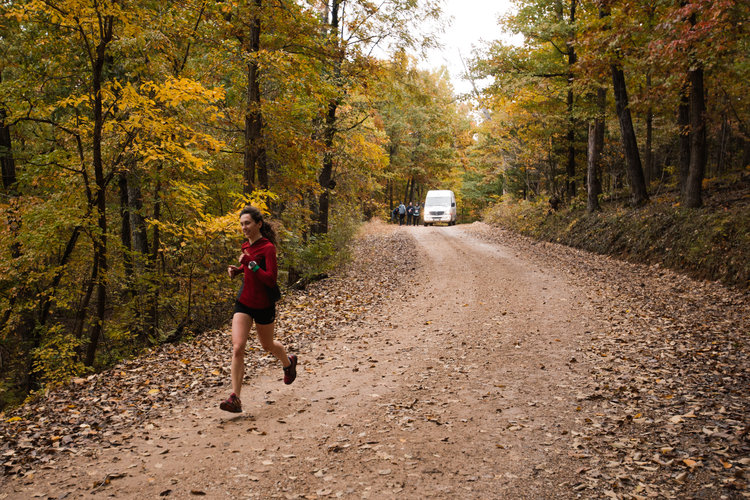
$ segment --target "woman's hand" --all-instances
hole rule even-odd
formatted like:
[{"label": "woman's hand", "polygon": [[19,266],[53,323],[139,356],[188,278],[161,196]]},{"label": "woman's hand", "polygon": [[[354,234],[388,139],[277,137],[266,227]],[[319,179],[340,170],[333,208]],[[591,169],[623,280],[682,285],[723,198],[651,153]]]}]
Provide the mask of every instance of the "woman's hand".
[{"label": "woman's hand", "polygon": [[234,278],[235,276],[241,272],[241,268],[237,266],[233,265],[229,265],[227,269],[230,278]]}]

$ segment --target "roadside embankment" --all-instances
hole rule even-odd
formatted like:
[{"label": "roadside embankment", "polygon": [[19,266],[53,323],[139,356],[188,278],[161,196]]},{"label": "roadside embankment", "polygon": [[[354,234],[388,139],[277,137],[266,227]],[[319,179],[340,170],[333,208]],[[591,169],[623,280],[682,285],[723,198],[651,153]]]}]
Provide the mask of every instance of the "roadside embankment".
[{"label": "roadside embankment", "polygon": [[499,203],[486,211],[483,221],[524,235],[634,262],[657,264],[698,279],[717,281],[742,289],[750,288],[750,191],[735,192],[732,200],[713,198],[708,200],[705,207],[700,209],[686,209],[679,206],[673,198],[667,196],[655,199],[645,207],[633,208],[605,204],[602,211],[588,215],[584,205],[552,211],[546,201],[529,202],[525,201]]}]

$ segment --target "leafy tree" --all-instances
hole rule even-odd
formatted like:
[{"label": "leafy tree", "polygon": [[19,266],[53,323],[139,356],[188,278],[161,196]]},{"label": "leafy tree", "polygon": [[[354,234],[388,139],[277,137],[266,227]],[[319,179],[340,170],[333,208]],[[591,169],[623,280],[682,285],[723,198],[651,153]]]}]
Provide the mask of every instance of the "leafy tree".
[{"label": "leafy tree", "polygon": [[[663,58],[675,76],[670,82],[672,92],[680,92],[680,125],[683,138],[681,180],[683,199],[686,206],[695,208],[702,205],[701,189],[708,161],[708,145],[707,141],[708,119],[711,113],[706,104],[706,78],[708,74],[720,88],[716,95],[715,109],[726,109],[726,97],[736,92],[734,83],[746,72],[746,66],[747,30],[743,23],[750,11],[747,3],[728,0],[717,2],[695,1],[668,2],[665,7],[662,21],[657,27],[657,36],[652,44],[652,50],[655,57]],[[744,122],[738,109],[733,112],[740,128]],[[726,118],[721,120],[723,127],[728,122]],[[739,131],[742,135],[747,135],[747,129]]]},{"label": "leafy tree", "polygon": [[[627,88],[624,71],[620,60],[621,52],[617,47],[613,54],[608,54],[611,59],[610,64],[616,108],[621,138],[626,162],[626,169],[629,178],[633,205],[638,206],[647,202],[648,198],[640,155],[632,119]],[[600,19],[606,19],[612,18],[610,2],[601,2],[599,10]]]},{"label": "leafy tree", "polygon": [[[523,138],[535,143],[534,149],[548,152],[546,159],[539,157],[524,164],[525,171],[529,165],[543,177],[551,193],[572,198],[576,191],[576,166],[581,145],[579,135],[576,130],[580,112],[576,97],[575,70],[578,58],[576,43],[579,3],[575,1],[549,0],[517,2],[518,12],[504,20],[505,30],[524,35],[526,42],[522,47],[509,46],[498,41],[489,46],[485,54],[476,58],[473,65],[474,74],[479,77],[491,76],[494,81],[486,91],[490,101],[512,103],[530,111],[519,116],[535,119],[539,109],[544,108],[547,122],[543,128],[527,127],[527,131],[537,130],[541,135],[533,137],[524,133]],[[564,163],[563,174],[558,173],[557,163]]]},{"label": "leafy tree", "polygon": [[[394,201],[420,201],[427,189],[456,183],[454,169],[464,171],[460,156],[470,142],[470,124],[466,118],[467,110],[461,108],[456,101],[445,69],[433,72],[416,69],[416,63],[402,53],[396,55],[382,76],[376,93],[383,97],[375,104],[378,111],[378,117],[388,139],[388,168],[385,174],[386,185],[384,192],[391,188],[388,206],[392,209]],[[394,193],[397,200],[392,199]]]},{"label": "leafy tree", "polygon": [[[211,116],[211,104],[223,95],[187,79],[165,78],[159,83],[148,79],[141,65],[124,63],[144,32],[136,22],[149,19],[147,4],[56,2],[29,2],[15,5],[7,12],[24,28],[13,32],[10,38],[26,56],[9,60],[2,85],[6,91],[6,125],[15,128],[26,148],[20,157],[18,191],[20,229],[3,252],[16,248],[20,257],[2,288],[10,292],[3,304],[3,339],[20,338],[21,359],[28,360],[26,389],[35,387],[38,373],[44,381],[60,374],[48,363],[34,363],[52,348],[68,354],[55,357],[67,371],[81,369],[63,359],[66,355],[81,359],[86,365],[92,366],[105,328],[111,317],[109,297],[121,293],[115,285],[120,268],[111,264],[121,250],[112,244],[112,213],[110,195],[118,178],[122,194],[135,192],[122,182],[135,168],[157,177],[157,187],[169,170],[205,172],[205,162],[195,151],[216,149],[219,142],[193,129],[185,118],[191,112],[195,118]],[[123,202],[120,213],[123,221],[133,213],[130,201]],[[154,237],[152,258],[157,256],[160,245]],[[50,271],[28,275],[32,267]],[[159,188],[154,196],[164,196]]]},{"label": "leafy tree", "polygon": [[[489,76],[493,80],[481,97],[491,110],[491,120],[503,125],[482,127],[500,136],[486,144],[502,143],[501,163],[504,173],[523,172],[521,176],[508,176],[523,182],[503,184],[504,188],[525,197],[536,189],[554,198],[561,193],[560,164],[571,165],[562,147],[566,142],[565,116],[575,129],[583,121],[603,128],[604,134],[591,128],[588,176],[597,172],[597,155],[601,150],[602,184],[606,195],[617,196],[622,171],[626,172],[632,202],[639,205],[648,199],[647,182],[670,184],[679,181],[686,206],[698,206],[704,175],[701,170],[711,169],[711,151],[715,151],[715,172],[740,168],[742,155],[733,155],[730,143],[743,149],[747,111],[737,99],[747,66],[740,50],[747,49],[746,25],[740,20],[749,13],[746,3],[731,1],[720,2],[656,1],[629,0],[624,2],[586,1],[575,4],[575,22],[560,23],[560,1],[517,1],[518,11],[502,21],[506,31],[524,34],[524,45],[512,47],[496,41],[476,55],[471,69],[475,77]],[[607,78],[614,89],[613,100],[602,101],[599,92]],[[621,152],[611,151],[611,129],[620,128]],[[645,172],[636,133],[645,130]],[[564,57],[566,46],[575,50],[575,61]],[[568,106],[570,89],[574,96],[572,114]],[[590,203],[597,188],[589,185]],[[618,119],[613,128],[608,116]],[[688,177],[692,195],[688,195]]]},{"label": "leafy tree", "polygon": [[367,72],[371,52],[377,46],[389,44],[400,49],[425,46],[432,43],[430,37],[417,37],[420,31],[413,28],[420,23],[438,17],[440,13],[439,3],[431,0],[420,5],[412,0],[388,0],[377,5],[367,1],[331,0],[325,5],[324,16],[328,27],[326,44],[328,57],[325,61],[324,74],[333,91],[321,121],[324,152],[318,179],[320,193],[314,209],[315,217],[314,233],[321,234],[328,231],[328,214],[331,193],[337,184],[333,176],[334,164],[333,146],[339,130],[339,109],[353,85]]}]

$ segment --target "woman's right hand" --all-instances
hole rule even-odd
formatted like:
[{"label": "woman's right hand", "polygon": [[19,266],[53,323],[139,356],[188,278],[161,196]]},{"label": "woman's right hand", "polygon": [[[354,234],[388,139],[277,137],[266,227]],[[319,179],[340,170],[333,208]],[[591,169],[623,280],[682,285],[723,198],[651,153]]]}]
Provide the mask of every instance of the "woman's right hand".
[{"label": "woman's right hand", "polygon": [[234,278],[236,275],[240,273],[241,269],[240,267],[233,265],[229,265],[227,270],[230,278]]}]

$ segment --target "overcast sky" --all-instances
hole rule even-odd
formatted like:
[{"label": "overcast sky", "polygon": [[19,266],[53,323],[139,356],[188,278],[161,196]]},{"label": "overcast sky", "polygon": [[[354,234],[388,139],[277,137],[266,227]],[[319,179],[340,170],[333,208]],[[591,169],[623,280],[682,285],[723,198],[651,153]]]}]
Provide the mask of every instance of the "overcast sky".
[{"label": "overcast sky", "polygon": [[424,69],[436,69],[444,64],[449,70],[454,87],[457,93],[468,93],[471,89],[470,82],[460,79],[461,75],[464,71],[460,55],[466,60],[472,56],[473,47],[479,47],[482,41],[486,42],[502,38],[506,40],[511,40],[500,31],[497,21],[500,16],[512,10],[512,2],[508,0],[444,0],[444,14],[446,19],[452,17],[451,23],[441,37],[443,48],[430,51],[426,60],[421,62],[420,67]]}]

